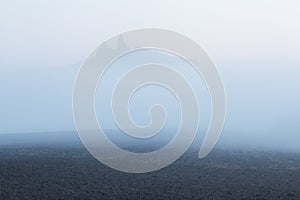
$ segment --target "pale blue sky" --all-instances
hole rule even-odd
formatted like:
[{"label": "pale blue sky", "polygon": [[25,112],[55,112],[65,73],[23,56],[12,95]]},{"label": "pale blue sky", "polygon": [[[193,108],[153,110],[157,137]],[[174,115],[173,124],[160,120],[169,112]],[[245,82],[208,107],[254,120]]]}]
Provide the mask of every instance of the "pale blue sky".
[{"label": "pale blue sky", "polygon": [[0,12],[0,88],[1,95],[0,104],[0,133],[54,131],[74,129],[71,106],[71,99],[73,83],[80,63],[99,43],[121,32],[144,27],[152,27],[172,29],[188,36],[204,47],[215,62],[220,71],[225,83],[228,101],[228,113],[225,130],[222,136],[223,140],[235,139],[251,143],[261,143],[266,146],[271,142],[271,145],[297,149],[300,141],[299,121],[300,109],[300,97],[299,93],[300,79],[300,2],[291,0],[283,1],[276,0],[272,1],[268,0],[240,1],[236,0],[222,1],[211,0],[207,1],[161,1],[157,0],[144,2],[136,0],[128,1],[115,0],[107,1],[44,1],[32,0],[24,1],[1,1]]}]

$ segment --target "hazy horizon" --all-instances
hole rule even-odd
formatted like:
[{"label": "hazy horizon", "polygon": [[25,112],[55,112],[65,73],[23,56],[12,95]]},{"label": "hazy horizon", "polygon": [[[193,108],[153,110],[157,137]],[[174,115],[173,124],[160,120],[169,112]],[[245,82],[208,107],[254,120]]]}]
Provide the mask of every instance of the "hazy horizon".
[{"label": "hazy horizon", "polygon": [[[0,134],[40,132],[75,131],[72,112],[72,95],[74,83],[80,64],[99,43],[121,32],[144,27],[155,27],[173,30],[188,36],[200,44],[214,61],[223,79],[227,97],[227,115],[224,129],[219,141],[234,146],[258,146],[277,149],[291,149],[300,153],[300,126],[299,122],[300,106],[300,95],[298,91],[300,83],[300,16],[299,3],[295,1],[259,1],[243,2],[232,0],[226,3],[219,1],[191,1],[175,4],[170,1],[156,1],[146,2],[134,1],[135,9],[120,1],[116,0],[106,3],[93,1],[54,1],[41,3],[35,0],[25,2],[7,1],[0,7],[0,24],[2,28],[0,34],[0,90],[1,94],[0,105]],[[210,115],[209,96],[203,84],[192,79],[197,86],[200,103],[200,138],[207,129]],[[145,110],[156,99],[144,96],[155,88],[148,88],[134,99],[139,111],[135,111],[132,104],[133,117],[139,124],[146,124],[148,120]],[[173,128],[176,124],[176,106],[170,95],[159,91],[161,104],[167,103],[172,121],[167,128]],[[104,127],[114,129],[110,119],[105,117]],[[121,14],[117,19],[109,17],[113,12]],[[192,73],[186,72],[192,77]]]}]

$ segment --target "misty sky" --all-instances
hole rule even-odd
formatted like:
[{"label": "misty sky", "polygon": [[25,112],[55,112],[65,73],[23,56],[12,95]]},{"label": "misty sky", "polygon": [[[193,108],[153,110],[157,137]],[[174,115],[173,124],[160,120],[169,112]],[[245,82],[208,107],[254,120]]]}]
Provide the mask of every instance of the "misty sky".
[{"label": "misty sky", "polygon": [[[90,51],[103,41],[118,33],[138,28],[149,27],[164,28],[174,30],[188,36],[201,45],[215,62],[223,78],[228,99],[226,124],[221,139],[225,141],[232,141],[233,145],[237,143],[255,144],[300,150],[300,127],[299,123],[300,107],[300,96],[299,92],[300,80],[300,3],[295,0],[280,1],[276,0],[267,0],[241,1],[237,0],[221,1],[170,1],[140,1],[136,0],[128,1],[115,0],[107,1],[44,1],[32,0],[24,1],[1,1],[0,15],[0,133],[46,132],[51,131],[74,130],[72,115],[72,93],[74,81],[81,62],[87,57]],[[138,117],[140,112],[135,112]]]}]

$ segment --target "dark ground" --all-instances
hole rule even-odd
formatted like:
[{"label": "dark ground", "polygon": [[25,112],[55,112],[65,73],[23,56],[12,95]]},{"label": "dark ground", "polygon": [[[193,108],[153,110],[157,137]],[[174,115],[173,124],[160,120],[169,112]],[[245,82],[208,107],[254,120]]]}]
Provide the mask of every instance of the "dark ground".
[{"label": "dark ground", "polygon": [[248,151],[233,151],[215,150],[205,158],[201,160],[197,158],[197,152],[188,152],[176,162],[168,167],[155,172],[144,174],[128,174],[116,171],[103,165],[88,154],[83,147],[30,147],[0,147],[0,200],[19,199],[137,199],[300,199],[300,155],[287,153],[272,153]]}]

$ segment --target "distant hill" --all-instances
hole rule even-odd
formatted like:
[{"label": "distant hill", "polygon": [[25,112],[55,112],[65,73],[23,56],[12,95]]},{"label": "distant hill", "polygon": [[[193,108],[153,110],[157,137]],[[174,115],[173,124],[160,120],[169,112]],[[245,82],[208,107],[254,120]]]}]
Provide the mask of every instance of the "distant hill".
[{"label": "distant hill", "polygon": [[12,134],[0,134],[0,147],[17,146],[36,146],[55,145],[59,146],[64,145],[68,145],[66,146],[73,145],[81,145],[81,143],[79,137],[76,132],[70,132],[53,132],[47,133],[49,132],[41,133],[34,133]]}]

